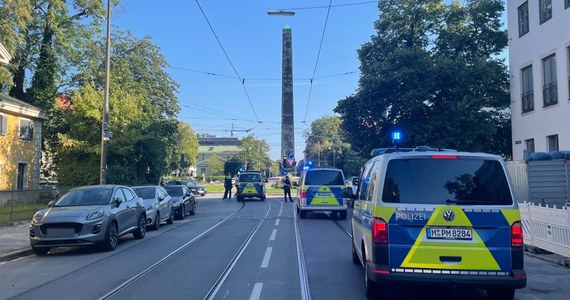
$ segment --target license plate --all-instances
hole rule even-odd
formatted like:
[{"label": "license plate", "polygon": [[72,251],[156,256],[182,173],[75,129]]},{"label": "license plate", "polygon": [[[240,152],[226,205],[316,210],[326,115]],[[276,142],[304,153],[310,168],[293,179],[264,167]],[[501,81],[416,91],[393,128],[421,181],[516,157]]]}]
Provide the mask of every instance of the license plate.
[{"label": "license plate", "polygon": [[319,192],[318,191],[317,196],[325,197],[329,197],[333,196],[333,194],[329,192]]},{"label": "license plate", "polygon": [[47,232],[48,237],[53,237],[57,238],[62,237],[73,237],[75,234],[75,230],[72,228],[49,228],[48,227]]},{"label": "license plate", "polygon": [[439,239],[460,240],[472,240],[472,233],[471,229],[451,228],[427,228],[427,239]]}]

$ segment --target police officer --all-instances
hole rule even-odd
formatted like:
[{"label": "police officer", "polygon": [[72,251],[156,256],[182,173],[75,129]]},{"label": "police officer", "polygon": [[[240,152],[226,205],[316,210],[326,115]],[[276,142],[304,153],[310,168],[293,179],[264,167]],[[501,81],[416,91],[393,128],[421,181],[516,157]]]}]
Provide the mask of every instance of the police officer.
[{"label": "police officer", "polygon": [[[223,198],[221,199],[231,199],[232,195],[231,196],[232,190],[232,178],[229,172],[227,174],[224,180],[224,185],[225,189]],[[228,196],[229,193],[229,198]]]},{"label": "police officer", "polygon": [[289,198],[290,202],[293,202],[291,195],[291,185],[292,185],[288,175],[286,176],[285,177],[283,182],[284,184],[284,194],[285,202],[287,202],[287,195]]}]

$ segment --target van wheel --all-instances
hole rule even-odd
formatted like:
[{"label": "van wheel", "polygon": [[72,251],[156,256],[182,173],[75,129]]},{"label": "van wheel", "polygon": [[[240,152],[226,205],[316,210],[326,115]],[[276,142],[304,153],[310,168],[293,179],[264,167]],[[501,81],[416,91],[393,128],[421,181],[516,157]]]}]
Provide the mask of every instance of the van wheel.
[{"label": "van wheel", "polygon": [[304,211],[300,211],[300,218],[304,219],[306,216],[306,212]]},{"label": "van wheel", "polygon": [[360,260],[356,252],[356,250],[354,244],[354,240],[352,240],[352,262],[356,265],[360,265]]},{"label": "van wheel", "polygon": [[339,217],[340,219],[345,220],[347,217],[347,211],[340,211],[339,213]]},{"label": "van wheel", "polygon": [[489,299],[496,300],[502,299],[503,300],[513,300],[515,296],[515,290],[513,289],[488,289],[487,291],[488,297]]}]

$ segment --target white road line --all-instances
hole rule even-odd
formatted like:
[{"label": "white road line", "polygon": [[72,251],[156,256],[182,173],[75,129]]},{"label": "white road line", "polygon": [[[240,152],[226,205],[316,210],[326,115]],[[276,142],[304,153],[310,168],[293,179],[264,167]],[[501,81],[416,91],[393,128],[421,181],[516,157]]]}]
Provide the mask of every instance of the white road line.
[{"label": "white road line", "polygon": [[261,264],[261,268],[268,268],[268,266],[270,259],[272,251],[272,247],[268,247],[266,250],[263,260]]},{"label": "white road line", "polygon": [[280,217],[282,214],[283,207],[280,207],[278,215]]},{"label": "white road line", "polygon": [[275,226],[279,226],[280,220],[281,219],[276,219]]},{"label": "white road line", "polygon": [[274,241],[276,236],[277,230],[278,229],[273,229],[272,233],[270,237],[270,241]]},{"label": "white road line", "polygon": [[259,300],[260,298],[261,292],[263,287],[263,283],[256,283],[254,286],[252,293],[250,297],[250,300]]}]

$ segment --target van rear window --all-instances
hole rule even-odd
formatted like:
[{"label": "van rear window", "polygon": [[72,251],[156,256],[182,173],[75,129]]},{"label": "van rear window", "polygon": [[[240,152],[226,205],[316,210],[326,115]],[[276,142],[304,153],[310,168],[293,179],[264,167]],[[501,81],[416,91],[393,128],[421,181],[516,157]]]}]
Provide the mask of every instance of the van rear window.
[{"label": "van rear window", "polygon": [[474,159],[467,158],[449,159],[415,158],[413,159],[394,159],[389,161],[385,178],[382,196],[382,201],[389,203],[437,204],[460,205],[512,205],[513,201],[506,176],[500,162],[494,160]]},{"label": "van rear window", "polygon": [[317,170],[315,171],[310,171],[306,173],[306,176],[304,181],[304,185],[344,185],[344,179],[342,174],[340,171],[330,170]]}]

